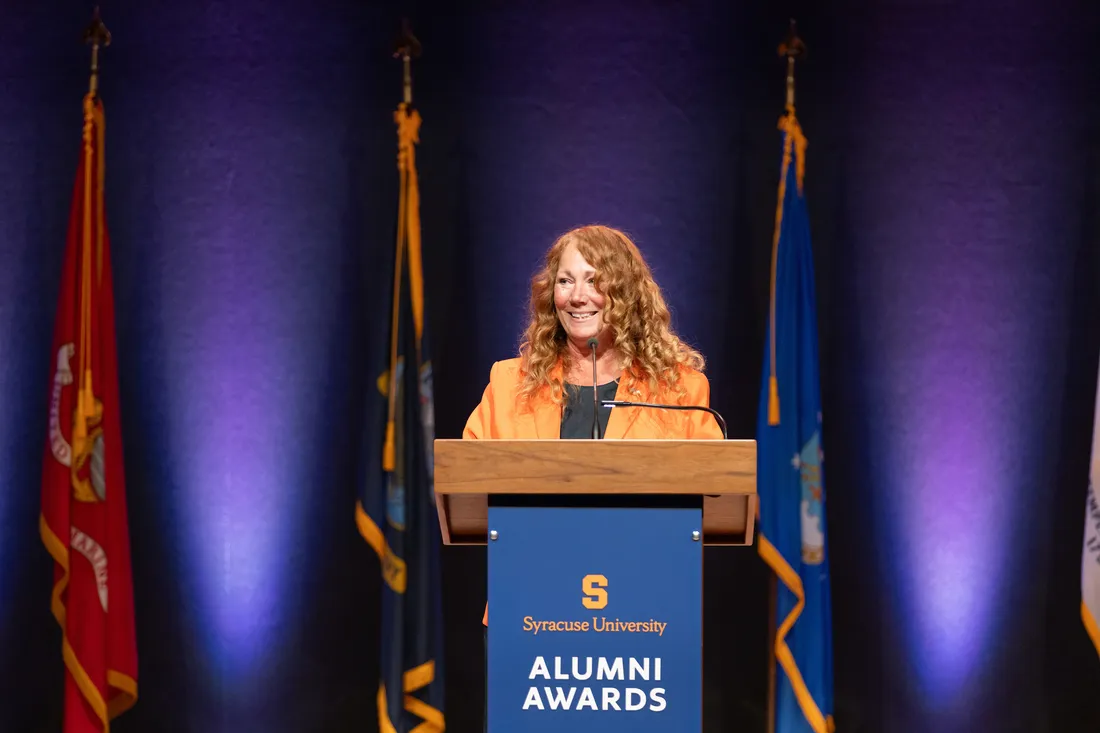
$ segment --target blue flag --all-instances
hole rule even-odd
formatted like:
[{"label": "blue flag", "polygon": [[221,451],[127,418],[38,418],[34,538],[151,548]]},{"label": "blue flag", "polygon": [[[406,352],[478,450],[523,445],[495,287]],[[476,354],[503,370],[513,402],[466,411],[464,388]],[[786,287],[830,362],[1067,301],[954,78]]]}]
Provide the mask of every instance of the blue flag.
[{"label": "blue flag", "polygon": [[386,361],[368,400],[368,463],[356,514],[360,533],[379,555],[382,570],[381,667],[377,699],[380,733],[440,733],[444,730],[443,645],[440,569],[440,531],[433,491],[433,447],[434,433],[432,373],[424,311],[424,285],[422,268],[418,185],[414,154],[420,123],[419,114],[402,103],[394,116],[398,127],[401,188]]},{"label": "blue flag", "polygon": [[775,233],[773,240],[771,300],[758,419],[759,554],[777,576],[775,655],[776,664],[775,733],[828,733],[833,730],[832,709],[833,701],[829,561],[827,541],[813,257],[808,217],[803,188],[806,142],[791,105],[778,125],[784,136]]}]

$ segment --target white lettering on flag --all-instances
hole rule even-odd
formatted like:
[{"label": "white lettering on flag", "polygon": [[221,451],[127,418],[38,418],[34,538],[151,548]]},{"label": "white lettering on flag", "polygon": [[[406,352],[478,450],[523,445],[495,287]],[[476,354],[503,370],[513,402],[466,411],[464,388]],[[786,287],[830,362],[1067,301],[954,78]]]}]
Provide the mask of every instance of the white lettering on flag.
[{"label": "white lettering on flag", "polygon": [[78,529],[74,525],[71,529],[70,546],[87,559],[92,566],[95,576],[98,593],[102,609],[106,613],[108,609],[107,562],[107,555],[101,546],[92,538]]}]

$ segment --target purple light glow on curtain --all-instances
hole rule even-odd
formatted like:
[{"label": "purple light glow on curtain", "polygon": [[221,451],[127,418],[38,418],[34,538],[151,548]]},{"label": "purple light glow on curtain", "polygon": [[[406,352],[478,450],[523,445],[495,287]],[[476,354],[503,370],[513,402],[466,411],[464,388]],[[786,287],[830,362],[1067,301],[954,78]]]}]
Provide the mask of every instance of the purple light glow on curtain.
[{"label": "purple light glow on curtain", "polygon": [[[174,422],[178,502],[176,509],[189,550],[185,565],[199,589],[198,614],[210,655],[227,671],[258,673],[284,627],[293,625],[301,600],[302,546],[312,477],[316,424],[324,390],[331,388],[325,366],[338,318],[341,258],[328,250],[342,247],[340,227],[346,204],[346,170],[341,163],[342,130],[324,128],[339,118],[305,119],[305,112],[272,118],[261,111],[280,97],[280,88],[253,89],[246,79],[228,79],[206,89],[208,104],[191,106],[177,128],[195,139],[191,144],[176,143],[179,159],[164,168],[157,183],[174,206],[160,230],[164,287],[164,340],[167,420]],[[319,111],[305,99],[290,109]],[[301,139],[325,140],[305,149]]]},{"label": "purple light glow on curtain", "polygon": [[[906,663],[921,689],[912,704],[943,716],[975,706],[982,693],[981,671],[999,651],[999,628],[1008,616],[1003,599],[1017,586],[1011,570],[1026,546],[1014,540],[1028,520],[1023,512],[1040,470],[1042,422],[1049,400],[1062,397],[1045,389],[1060,363],[1065,332],[1044,320],[1067,297],[1068,267],[1045,256],[1050,239],[1074,230],[1055,217],[1061,209],[1058,168],[1069,158],[1067,145],[1057,133],[1060,111],[1067,106],[1065,81],[1042,64],[986,65],[974,58],[980,39],[963,44],[944,37],[945,55],[896,55],[870,73],[867,131],[852,187],[859,207],[862,291],[871,374],[868,391],[876,425],[869,449],[878,487],[877,543],[892,561],[882,566],[883,578],[902,621]],[[928,43],[937,31],[936,23],[916,24],[890,43]],[[1032,22],[1017,24],[1012,42],[1027,54],[1043,30]]]}]

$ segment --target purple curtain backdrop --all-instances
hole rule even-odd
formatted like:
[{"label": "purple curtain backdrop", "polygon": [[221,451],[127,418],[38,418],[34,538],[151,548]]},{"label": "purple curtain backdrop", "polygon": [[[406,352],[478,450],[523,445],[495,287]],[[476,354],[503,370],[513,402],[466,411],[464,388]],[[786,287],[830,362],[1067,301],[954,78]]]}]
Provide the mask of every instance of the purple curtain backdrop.
[{"label": "purple curtain backdrop", "polygon": [[[670,298],[677,327],[708,356],[713,401],[737,438],[754,433],[785,75],[775,50],[793,14],[811,53],[798,72],[798,111],[809,139],[807,185],[817,262],[836,654],[836,715],[840,731],[1092,730],[1100,724],[1100,663],[1080,624],[1078,582],[1091,420],[1100,340],[1100,203],[1097,38],[1100,7],[1084,0],[763,2],[477,3],[203,0],[188,5],[100,3],[115,40],[102,54],[102,90],[107,112],[107,205],[113,248],[141,672],[138,704],[114,729],[166,733],[375,729],[378,566],[352,521],[363,417],[369,358],[386,323],[385,289],[397,195],[393,109],[400,97],[400,67],[388,54],[404,13],[425,46],[413,72],[423,124],[418,154],[440,437],[457,437],[495,361],[513,354],[522,325],[527,279],[555,234],[578,223],[607,222],[634,234]],[[0,729],[58,731],[61,678],[59,639],[48,609],[51,562],[37,539],[38,484],[46,418],[49,347],[87,77],[87,51],[78,41],[92,6],[65,0],[6,9],[0,104],[0,394],[6,413],[0,424]],[[754,549],[706,551],[705,729],[765,730],[767,577]],[[475,547],[444,552],[449,730],[481,730],[484,551]]]}]

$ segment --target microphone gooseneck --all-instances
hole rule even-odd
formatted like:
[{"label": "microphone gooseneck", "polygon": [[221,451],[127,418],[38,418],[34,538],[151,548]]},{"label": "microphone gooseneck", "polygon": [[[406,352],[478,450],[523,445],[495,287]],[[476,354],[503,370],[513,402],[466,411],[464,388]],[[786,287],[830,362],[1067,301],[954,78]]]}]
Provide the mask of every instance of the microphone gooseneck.
[{"label": "microphone gooseneck", "polygon": [[592,438],[597,440],[602,438],[599,422],[597,362],[597,355],[596,351],[598,344],[598,339],[592,336],[587,343],[591,353],[592,367],[592,391],[593,407]]},{"label": "microphone gooseneck", "polygon": [[603,400],[601,403],[603,407],[642,407],[662,409],[683,410],[698,410],[707,412],[713,415],[720,425],[724,439],[728,439],[727,427],[724,418],[715,410],[709,407],[694,405],[674,405],[655,403],[627,401],[621,400]]}]

